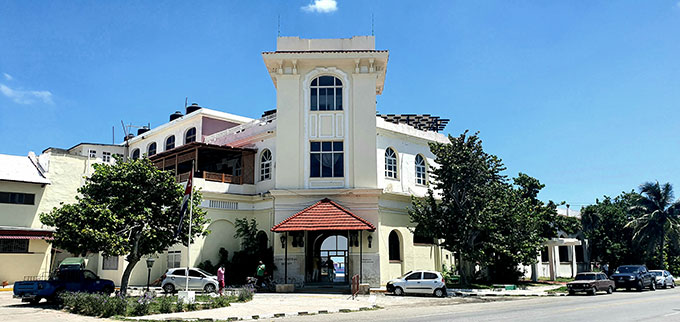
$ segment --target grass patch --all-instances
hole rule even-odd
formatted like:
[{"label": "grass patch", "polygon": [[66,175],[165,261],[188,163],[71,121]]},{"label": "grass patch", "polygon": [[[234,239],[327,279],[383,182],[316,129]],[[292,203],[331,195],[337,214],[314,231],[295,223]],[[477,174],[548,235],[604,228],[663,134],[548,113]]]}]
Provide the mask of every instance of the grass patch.
[{"label": "grass patch", "polygon": [[568,288],[565,286],[564,286],[553,289],[545,291],[549,294],[562,293],[566,293],[568,292]]}]

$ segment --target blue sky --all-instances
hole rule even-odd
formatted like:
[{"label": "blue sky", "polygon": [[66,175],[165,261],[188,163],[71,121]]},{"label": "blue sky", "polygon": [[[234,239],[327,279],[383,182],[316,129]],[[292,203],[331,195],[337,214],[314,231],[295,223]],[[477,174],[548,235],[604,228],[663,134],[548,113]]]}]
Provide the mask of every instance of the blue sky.
[{"label": "blue sky", "polygon": [[508,176],[521,171],[538,178],[547,185],[540,198],[568,202],[574,205],[591,203],[598,197],[629,191],[648,179],[674,183],[680,191],[680,7],[680,1],[331,1],[274,1],[203,1],[196,3],[161,1],[0,1],[0,153],[20,155],[50,147],[69,147],[81,141],[111,143],[113,125],[117,143],[123,137],[120,122],[157,125],[166,122],[169,114],[184,107],[184,98],[207,107],[254,118],[275,106],[275,91],[259,53],[276,49],[277,16],[281,15],[281,35],[311,38],[332,38],[371,34],[371,13],[375,18],[376,46],[390,51],[385,90],[377,100],[380,113],[428,113],[452,119],[445,132],[457,135],[465,130],[479,131],[488,152],[501,156],[508,168]]}]

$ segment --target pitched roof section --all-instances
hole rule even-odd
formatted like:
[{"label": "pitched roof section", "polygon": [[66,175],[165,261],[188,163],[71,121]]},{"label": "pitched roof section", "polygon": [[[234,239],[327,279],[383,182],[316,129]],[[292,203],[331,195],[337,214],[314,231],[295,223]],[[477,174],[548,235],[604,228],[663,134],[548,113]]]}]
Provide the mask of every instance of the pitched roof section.
[{"label": "pitched roof section", "polygon": [[7,181],[22,182],[40,184],[50,184],[50,182],[41,171],[38,167],[37,161],[28,156],[19,156],[0,154],[0,181]]},{"label": "pitched roof section", "polygon": [[369,222],[327,198],[322,200],[286,219],[272,228],[271,231],[276,232],[299,231],[341,230],[365,230],[374,231],[375,227]]}]

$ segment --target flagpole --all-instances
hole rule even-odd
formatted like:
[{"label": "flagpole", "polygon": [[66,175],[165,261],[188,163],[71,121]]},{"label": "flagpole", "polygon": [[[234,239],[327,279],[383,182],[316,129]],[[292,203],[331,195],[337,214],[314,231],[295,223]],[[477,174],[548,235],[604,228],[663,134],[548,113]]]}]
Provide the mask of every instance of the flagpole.
[{"label": "flagpole", "polygon": [[188,183],[191,184],[191,188],[189,202],[189,209],[190,211],[188,229],[188,235],[187,258],[187,266],[185,278],[185,291],[188,291],[189,279],[190,254],[191,240],[192,217],[193,203],[193,175],[195,171],[194,169],[195,165],[195,159],[192,164],[191,182]]}]

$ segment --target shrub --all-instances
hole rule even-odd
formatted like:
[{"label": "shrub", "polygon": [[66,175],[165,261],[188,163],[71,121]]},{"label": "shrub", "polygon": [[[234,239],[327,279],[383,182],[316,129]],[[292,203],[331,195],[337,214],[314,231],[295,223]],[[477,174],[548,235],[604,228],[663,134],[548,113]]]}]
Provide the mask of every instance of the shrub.
[{"label": "shrub", "polygon": [[104,296],[102,308],[101,317],[108,317],[116,315],[120,315],[122,316],[126,315],[127,311],[128,303],[127,298],[122,295],[117,295],[113,297]]},{"label": "shrub", "polygon": [[178,297],[176,303],[175,313],[176,312],[183,312],[184,310],[184,305],[183,300]]},{"label": "shrub", "polygon": [[210,299],[207,304],[209,308],[217,308],[226,307],[230,305],[230,298],[225,296],[218,296]]},{"label": "shrub", "polygon": [[172,313],[172,298],[168,296],[163,296],[158,299],[159,308],[159,312],[162,313]]},{"label": "shrub", "polygon": [[238,300],[242,302],[244,302],[252,300],[253,296],[253,290],[249,288],[240,288],[238,292]]},{"label": "shrub", "polygon": [[139,316],[144,315],[148,315],[150,310],[150,306],[153,301],[153,295],[149,293],[145,293],[144,296],[141,297],[134,303],[132,311],[132,315]]},{"label": "shrub", "polygon": [[194,311],[198,309],[198,303],[194,301],[194,302],[187,303],[186,306],[187,311]]}]

